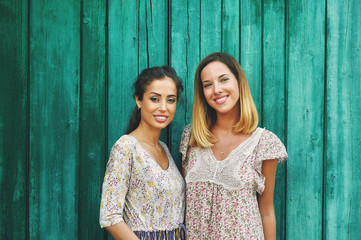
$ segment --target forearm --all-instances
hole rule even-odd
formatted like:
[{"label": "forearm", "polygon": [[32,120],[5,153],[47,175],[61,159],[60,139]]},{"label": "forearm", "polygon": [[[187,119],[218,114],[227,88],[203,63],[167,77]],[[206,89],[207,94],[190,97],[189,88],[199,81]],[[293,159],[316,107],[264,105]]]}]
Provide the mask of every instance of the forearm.
[{"label": "forearm", "polygon": [[275,240],[276,238],[276,221],[275,216],[273,211],[273,214],[270,214],[262,216],[261,215],[263,227],[265,240]]},{"label": "forearm", "polygon": [[124,221],[114,225],[106,228],[107,231],[111,234],[114,239],[115,240],[140,240]]},{"label": "forearm", "polygon": [[265,177],[265,188],[264,192],[260,195],[258,197],[259,208],[263,226],[265,239],[268,240],[276,240],[276,222],[274,209],[273,198],[274,189],[275,177],[278,161],[279,160],[273,159],[275,160],[268,160],[263,163],[262,173]]}]

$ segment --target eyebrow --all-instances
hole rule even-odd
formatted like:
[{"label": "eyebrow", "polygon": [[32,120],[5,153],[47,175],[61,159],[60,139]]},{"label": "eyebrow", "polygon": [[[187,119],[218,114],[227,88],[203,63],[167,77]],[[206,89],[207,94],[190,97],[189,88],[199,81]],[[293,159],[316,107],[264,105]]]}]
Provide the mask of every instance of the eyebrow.
[{"label": "eyebrow", "polygon": [[[149,95],[154,94],[158,96],[160,96],[162,95],[156,92],[150,92]],[[168,95],[167,97],[176,97],[176,95],[174,94],[170,94],[172,95]]]},{"label": "eyebrow", "polygon": [[230,74],[225,74],[227,73],[221,75],[217,78],[221,78],[227,75],[228,75]]}]

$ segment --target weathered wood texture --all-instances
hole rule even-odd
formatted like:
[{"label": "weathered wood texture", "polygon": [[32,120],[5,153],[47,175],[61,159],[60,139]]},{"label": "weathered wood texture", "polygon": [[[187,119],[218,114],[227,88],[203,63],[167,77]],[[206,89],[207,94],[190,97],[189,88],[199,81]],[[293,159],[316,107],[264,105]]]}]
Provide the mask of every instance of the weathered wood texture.
[{"label": "weathered wood texture", "polygon": [[288,1],[287,12],[287,27],[286,31],[287,41],[286,79],[287,83],[287,145],[290,156],[287,166],[286,235],[286,239],[291,239],[299,237],[303,239],[322,239],[322,226],[323,170],[324,126],[325,54],[325,1]]},{"label": "weathered wood texture", "polygon": [[359,28],[361,21],[361,1],[338,1],[332,0],[327,2],[327,41],[326,62],[327,66],[326,91],[325,151],[325,167],[324,172],[325,176],[324,216],[324,223],[325,227],[323,238],[328,239],[361,239],[361,232],[359,224],[361,217],[360,205],[361,201],[361,129],[360,125],[361,115],[361,69],[361,33]]},{"label": "weathered wood texture", "polygon": [[56,1],[31,0],[30,15],[30,73],[29,77],[30,85],[30,113],[29,170],[29,239],[37,239],[45,237],[51,239],[61,238],[66,239],[73,239],[78,237],[78,230],[79,160],[79,105],[80,53],[80,3],[69,0],[60,2]]},{"label": "weathered wood texture", "polygon": [[81,12],[81,50],[80,92],[79,147],[79,190],[78,207],[78,235],[80,239],[102,239],[104,235],[98,224],[101,192],[100,191],[105,170],[105,166],[108,153],[107,145],[107,133],[106,116],[107,98],[106,45],[106,34],[107,30],[106,21],[106,0],[89,0],[83,2]]},{"label": "weathered wood texture", "polygon": [[112,239],[98,224],[101,187],[110,149],[127,128],[129,118],[135,105],[132,86],[136,76],[143,68],[171,64],[183,80],[184,91],[174,119],[170,126],[162,132],[161,139],[167,143],[178,166],[180,167],[179,143],[183,128],[191,122],[193,95],[193,80],[196,68],[202,58],[215,51],[227,52],[239,60],[247,76],[260,118],[260,125],[274,132],[287,145],[289,160],[278,168],[274,201],[277,221],[277,239],[361,239],[361,229],[357,226],[361,219],[361,176],[361,130],[359,124],[361,117],[361,69],[361,29],[361,2],[356,0],[343,1],[331,0],[326,1],[266,0],[247,1],[217,0],[169,0],[133,1],[115,0],[51,1],[37,0],[20,1],[0,0],[0,82],[0,239]]},{"label": "weathered wood texture", "polygon": [[0,109],[0,239],[26,239],[28,230],[28,142],[28,78],[28,55],[29,51],[28,38],[28,4],[23,1],[9,1],[1,0],[0,3]]}]

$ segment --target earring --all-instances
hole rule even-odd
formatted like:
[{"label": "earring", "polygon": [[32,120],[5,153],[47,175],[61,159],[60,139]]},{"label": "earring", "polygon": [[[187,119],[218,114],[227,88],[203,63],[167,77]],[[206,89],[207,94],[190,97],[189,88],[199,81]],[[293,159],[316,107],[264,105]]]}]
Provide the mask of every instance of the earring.
[{"label": "earring", "polygon": [[138,110],[141,108],[138,104],[137,106]]}]

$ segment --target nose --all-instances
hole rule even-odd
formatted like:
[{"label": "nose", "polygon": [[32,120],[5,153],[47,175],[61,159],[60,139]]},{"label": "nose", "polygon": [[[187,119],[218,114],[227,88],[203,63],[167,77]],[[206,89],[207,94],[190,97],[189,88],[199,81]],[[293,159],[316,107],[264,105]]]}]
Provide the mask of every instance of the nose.
[{"label": "nose", "polygon": [[159,110],[163,112],[167,110],[167,104],[166,100],[162,100],[164,101],[160,101],[160,103]]},{"label": "nose", "polygon": [[214,86],[214,93],[217,94],[221,93],[222,91],[221,85],[217,82],[215,82],[213,86]]}]

